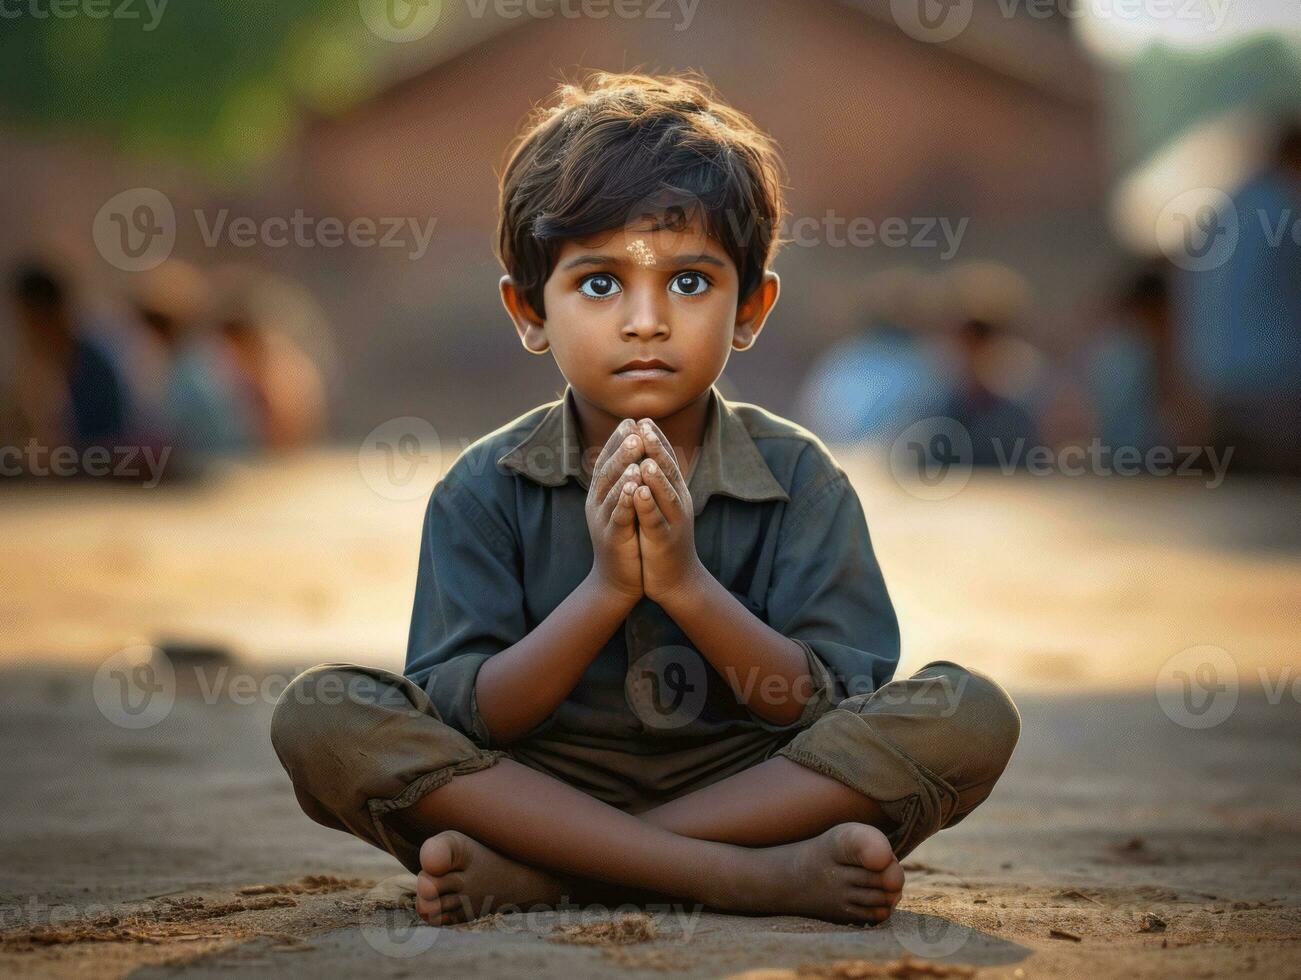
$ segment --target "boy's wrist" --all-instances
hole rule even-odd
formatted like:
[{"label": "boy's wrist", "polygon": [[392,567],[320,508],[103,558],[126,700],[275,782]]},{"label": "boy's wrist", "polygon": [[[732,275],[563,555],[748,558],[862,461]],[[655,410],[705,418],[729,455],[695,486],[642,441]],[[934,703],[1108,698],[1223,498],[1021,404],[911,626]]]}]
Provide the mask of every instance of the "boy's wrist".
[{"label": "boy's wrist", "polygon": [[676,583],[654,600],[672,616],[689,604],[698,602],[705,596],[707,588],[713,585],[716,580],[697,556],[686,574]]},{"label": "boy's wrist", "polygon": [[593,569],[589,574],[580,587],[584,590],[591,600],[601,607],[621,616],[626,616],[642,597],[615,586]]}]

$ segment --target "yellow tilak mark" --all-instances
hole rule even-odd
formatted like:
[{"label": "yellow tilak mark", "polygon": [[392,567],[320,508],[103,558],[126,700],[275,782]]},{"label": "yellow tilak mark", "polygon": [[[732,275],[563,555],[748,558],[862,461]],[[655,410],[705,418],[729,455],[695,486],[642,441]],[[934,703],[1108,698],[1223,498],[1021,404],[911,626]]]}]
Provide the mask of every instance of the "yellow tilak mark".
[{"label": "yellow tilak mark", "polygon": [[655,265],[655,257],[651,248],[644,240],[636,239],[626,244],[626,249],[634,262],[645,267],[649,267]]}]

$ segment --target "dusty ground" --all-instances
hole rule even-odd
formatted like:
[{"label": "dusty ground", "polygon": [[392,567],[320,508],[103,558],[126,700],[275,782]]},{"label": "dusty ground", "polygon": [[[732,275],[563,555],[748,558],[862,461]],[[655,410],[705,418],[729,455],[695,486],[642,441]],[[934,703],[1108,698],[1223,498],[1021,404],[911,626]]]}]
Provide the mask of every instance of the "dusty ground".
[{"label": "dusty ground", "polygon": [[[911,855],[905,901],[890,925],[869,931],[791,919],[746,919],[673,908],[625,923],[626,911],[591,909],[511,916],[445,931],[418,926],[405,904],[409,878],[387,856],[302,818],[266,739],[271,697],[298,666],[340,656],[392,664],[400,659],[421,503],[392,501],[368,490],[353,459],[319,457],[234,475],[218,485],[143,494],[97,488],[4,488],[0,514],[0,827],[0,975],[115,976],[161,972],[264,973],[486,976],[724,976],[765,969],[768,976],[976,975],[981,976],[1301,976],[1301,713],[1297,636],[1301,570],[1288,487],[1242,483],[1210,491],[1189,482],[976,480],[950,501],[918,501],[879,473],[855,472],[905,629],[908,666],[944,655],[990,670],[1008,683],[1023,710],[1024,736],[1003,783],[983,809]],[[176,661],[175,702],[156,725],[130,730],[104,713],[103,659],[135,637],[221,643],[235,652],[231,662]],[[1223,648],[1242,691],[1220,723],[1200,731],[1155,684],[1172,678],[1171,656],[1204,644]]]}]

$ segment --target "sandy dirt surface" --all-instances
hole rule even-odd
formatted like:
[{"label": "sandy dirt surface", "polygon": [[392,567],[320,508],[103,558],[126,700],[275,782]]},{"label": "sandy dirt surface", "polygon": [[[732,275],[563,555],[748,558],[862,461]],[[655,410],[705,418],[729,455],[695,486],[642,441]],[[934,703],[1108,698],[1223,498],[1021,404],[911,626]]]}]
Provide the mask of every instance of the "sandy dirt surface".
[{"label": "sandy dirt surface", "polygon": [[[423,500],[396,501],[366,485],[366,459],[321,456],[232,474],[212,485],[139,494],[96,488],[4,488],[0,512],[0,856],[0,974],[22,976],[297,973],[306,975],[822,977],[913,976],[1301,976],[1301,672],[1297,631],[1301,568],[1287,487],[1243,483],[1208,491],[1194,483],[978,478],[949,501],[921,501],[878,471],[854,470],[905,631],[905,669],[942,655],[991,671],[1009,686],[1023,711],[1024,737],[1002,783],[984,808],[910,855],[905,899],[890,924],[866,930],[788,918],[737,918],[685,907],[526,912],[444,930],[418,925],[409,907],[412,881],[388,856],[303,818],[266,738],[272,698],[299,667],[332,658],[400,663]],[[229,658],[175,657],[175,678],[156,716],[123,716],[106,695],[105,659],[135,639],[223,646]],[[1210,704],[1185,702],[1162,686],[1207,662],[1215,665]]]}]

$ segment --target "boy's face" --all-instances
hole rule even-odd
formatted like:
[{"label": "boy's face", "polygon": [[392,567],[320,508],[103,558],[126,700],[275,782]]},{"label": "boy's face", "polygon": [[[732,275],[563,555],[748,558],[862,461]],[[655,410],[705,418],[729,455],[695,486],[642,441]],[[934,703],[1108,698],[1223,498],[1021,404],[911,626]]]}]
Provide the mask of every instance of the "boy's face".
[{"label": "boy's face", "polygon": [[[770,272],[746,300],[738,304],[738,270],[724,249],[697,222],[676,229],[647,223],[564,243],[543,291],[546,319],[540,321],[508,280],[503,280],[503,298],[526,347],[535,353],[551,350],[563,375],[579,396],[614,418],[668,417],[703,395],[722,373],[732,349],[747,349],[754,341],[779,293],[777,277]],[[639,368],[635,362],[660,362]]]}]

